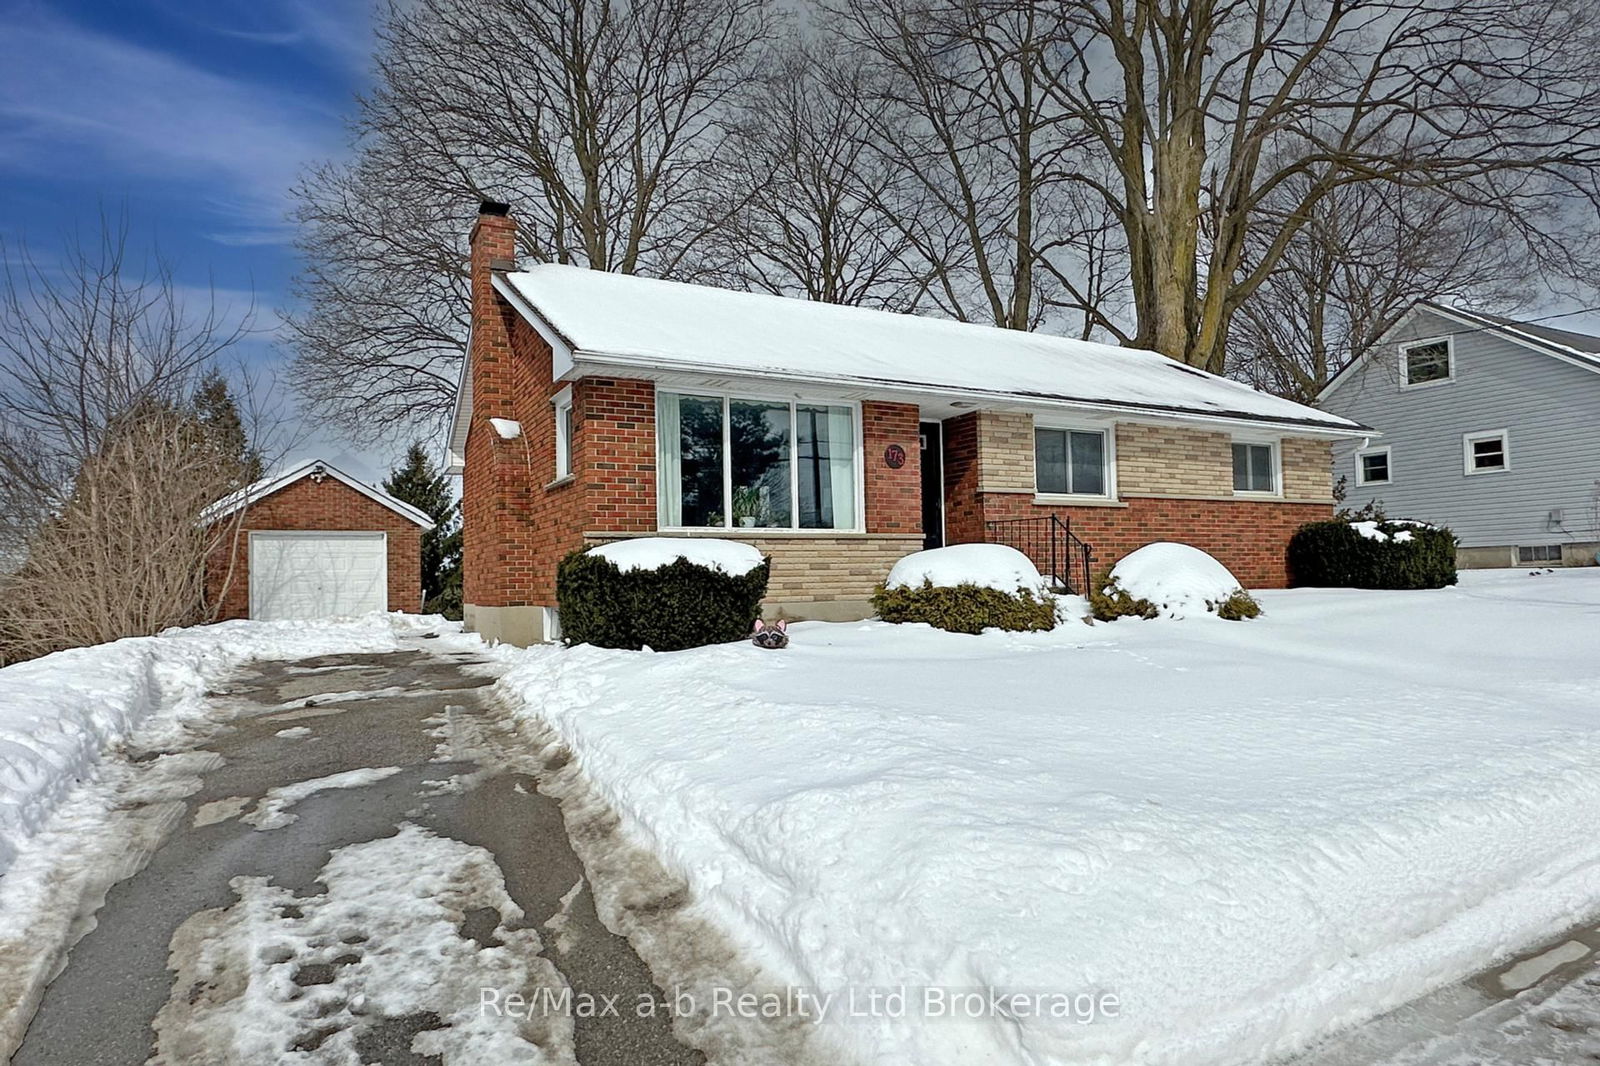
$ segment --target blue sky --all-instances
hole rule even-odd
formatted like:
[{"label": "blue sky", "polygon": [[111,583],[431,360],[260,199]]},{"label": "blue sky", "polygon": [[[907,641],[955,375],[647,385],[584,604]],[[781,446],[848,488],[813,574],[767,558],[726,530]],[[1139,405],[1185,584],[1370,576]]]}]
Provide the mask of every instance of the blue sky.
[{"label": "blue sky", "polygon": [[[220,302],[243,309],[254,298],[260,326],[270,327],[286,303],[294,264],[288,190],[305,165],[347,153],[346,117],[353,111],[353,95],[366,85],[372,30],[370,0],[0,0],[0,233],[9,245],[24,239],[39,257],[50,258],[74,229],[90,238],[98,232],[101,212],[127,212],[137,247],[157,246],[176,265],[179,283],[202,292],[214,286]],[[343,442],[312,440],[296,450],[317,449],[363,478],[382,472],[388,449],[371,454]],[[249,356],[256,369],[269,371],[282,360],[268,335],[250,344]]]}]

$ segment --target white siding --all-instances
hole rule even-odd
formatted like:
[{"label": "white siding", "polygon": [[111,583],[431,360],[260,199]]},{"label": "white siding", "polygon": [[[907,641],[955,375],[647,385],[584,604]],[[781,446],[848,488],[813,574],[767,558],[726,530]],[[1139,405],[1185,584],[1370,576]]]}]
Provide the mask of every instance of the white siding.
[{"label": "white siding", "polygon": [[[1360,442],[1336,442],[1334,478],[1347,477],[1347,507],[1381,499],[1389,515],[1440,522],[1455,530],[1464,547],[1538,544],[1600,540],[1600,496],[1600,375],[1512,342],[1493,333],[1476,331],[1422,309],[1395,338],[1323,401],[1325,409],[1374,427],[1383,434],[1371,444],[1390,447],[1391,484],[1358,486],[1354,458]],[[1407,390],[1399,386],[1398,343],[1453,333],[1455,376],[1451,383]],[[1466,476],[1463,460],[1462,434],[1489,433],[1509,429],[1510,470]],[[1559,526],[1550,520],[1553,509],[1563,512]]]}]

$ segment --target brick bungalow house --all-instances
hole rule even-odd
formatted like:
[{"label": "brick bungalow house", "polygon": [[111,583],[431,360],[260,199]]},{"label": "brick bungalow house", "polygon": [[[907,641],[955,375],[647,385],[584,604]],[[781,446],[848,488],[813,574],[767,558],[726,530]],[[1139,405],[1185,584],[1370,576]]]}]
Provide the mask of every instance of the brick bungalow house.
[{"label": "brick bungalow house", "polygon": [[519,644],[558,634],[554,580],[558,560],[577,547],[642,535],[719,536],[753,543],[773,559],[767,610],[793,618],[854,619],[870,615],[869,595],[897,558],[925,547],[986,540],[1014,544],[1067,584],[1080,587],[1087,552],[1096,571],[1152,540],[1186,541],[1217,556],[1250,588],[1285,585],[1285,542],[1299,524],[1331,514],[1330,442],[1372,433],[1358,424],[1138,350],[940,320],[549,265],[515,269],[515,224],[504,204],[484,203],[471,237],[471,335],[449,441],[451,470],[463,476],[465,615],[468,629]]}]

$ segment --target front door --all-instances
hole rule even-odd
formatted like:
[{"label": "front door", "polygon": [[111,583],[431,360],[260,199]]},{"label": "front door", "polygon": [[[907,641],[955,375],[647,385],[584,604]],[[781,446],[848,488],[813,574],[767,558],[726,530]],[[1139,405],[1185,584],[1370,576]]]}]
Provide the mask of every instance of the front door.
[{"label": "front door", "polygon": [[942,450],[942,425],[938,422],[925,422],[920,424],[921,502],[922,527],[924,531],[924,550],[944,546],[944,484]]}]

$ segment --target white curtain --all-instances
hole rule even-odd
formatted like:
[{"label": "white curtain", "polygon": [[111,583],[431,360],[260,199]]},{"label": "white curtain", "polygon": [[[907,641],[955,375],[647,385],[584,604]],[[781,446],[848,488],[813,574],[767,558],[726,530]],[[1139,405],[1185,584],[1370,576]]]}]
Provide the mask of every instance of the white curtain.
[{"label": "white curtain", "polygon": [[827,423],[829,478],[833,517],[833,529],[848,529],[856,526],[855,505],[856,493],[854,421],[851,408],[829,406]]},{"label": "white curtain", "polygon": [[674,528],[682,525],[682,484],[680,398],[676,394],[659,393],[657,408],[658,443],[657,454],[657,475],[659,523]]}]

